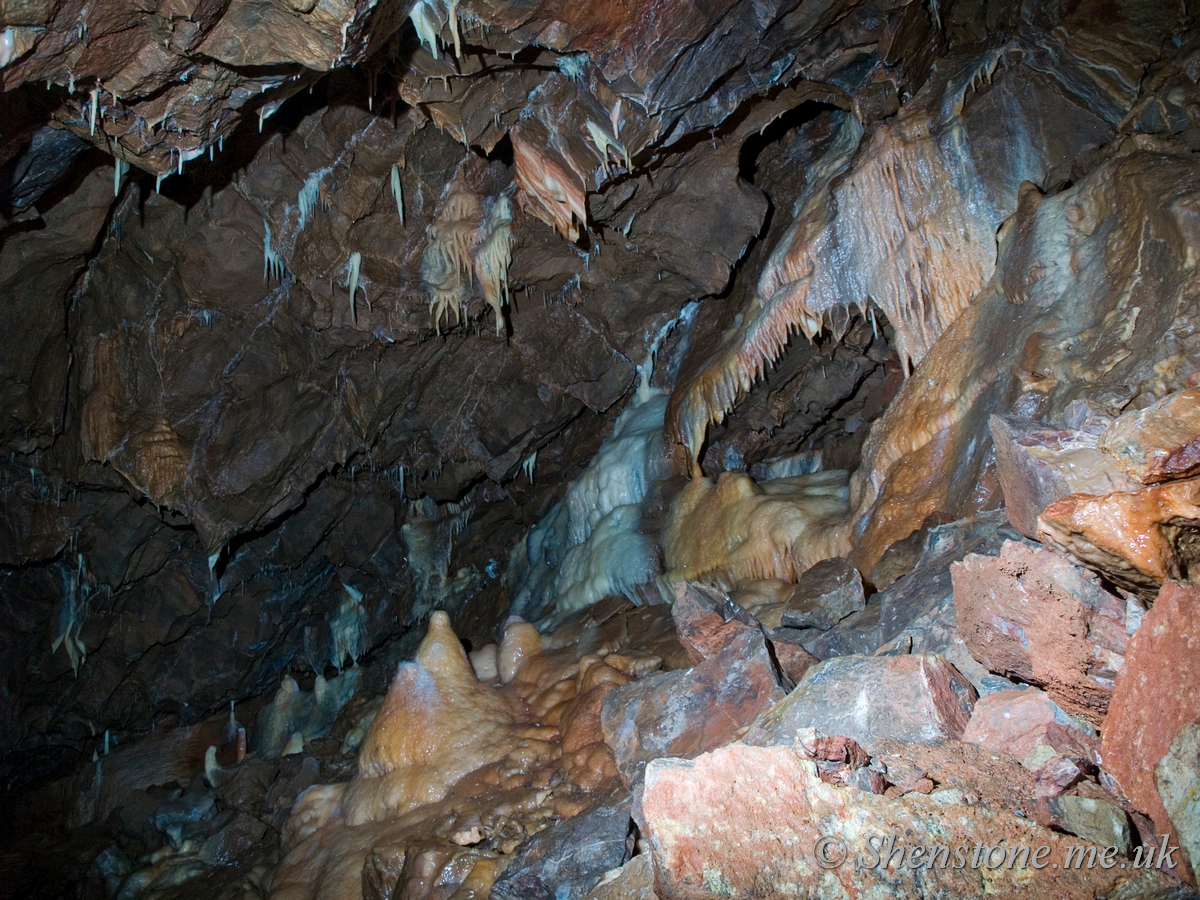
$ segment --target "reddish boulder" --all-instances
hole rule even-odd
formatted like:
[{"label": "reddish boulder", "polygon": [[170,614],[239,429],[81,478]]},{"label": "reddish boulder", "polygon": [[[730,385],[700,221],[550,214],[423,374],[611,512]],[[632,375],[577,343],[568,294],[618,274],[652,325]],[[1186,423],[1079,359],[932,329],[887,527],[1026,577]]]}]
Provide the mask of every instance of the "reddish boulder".
[{"label": "reddish boulder", "polygon": [[762,633],[746,629],[738,632],[724,649],[689,670],[653,674],[607,693],[600,716],[604,739],[613,752],[622,778],[631,785],[638,781],[647,762],[661,756],[692,757],[733,740],[741,730],[786,695]]},{"label": "reddish boulder", "polygon": [[[736,744],[690,760],[658,759],[647,766],[644,789],[633,814],[650,844],[658,897],[668,900],[789,896],[796,897],[991,897],[1030,900],[1091,900],[1121,886],[1128,896],[1143,896],[1168,884],[1162,873],[1100,865],[1067,867],[1067,849],[1093,849],[1100,859],[1105,850],[1070,836],[1059,835],[1011,812],[968,802],[962,791],[944,790],[931,795],[911,794],[896,800],[822,782],[814,764],[789,747],[753,747]],[[962,848],[964,866],[936,865],[938,847],[945,847],[951,860],[956,849]],[[920,845],[930,856],[909,852]],[[883,842],[889,834],[895,842],[885,849]],[[1021,848],[1028,848],[1022,865]]]},{"label": "reddish boulder", "polygon": [[761,633],[762,627],[747,611],[719,590],[694,582],[678,581],[674,583],[675,602],[672,606],[672,615],[678,635],[691,663],[695,665],[723,650],[737,635],[745,633]]},{"label": "reddish boulder", "polygon": [[957,627],[972,656],[992,672],[1044,687],[1054,701],[1070,713],[1098,725],[1107,711],[1114,679],[1122,665],[1127,640],[1127,603],[1104,590],[1096,577],[1049,551],[1006,541],[999,557],[971,555],[951,567]]},{"label": "reddish boulder", "polygon": [[1118,680],[1102,735],[1102,757],[1105,770],[1115,778],[1133,806],[1149,815],[1160,835],[1175,832],[1156,785],[1155,768],[1169,750],[1173,741],[1186,726],[1200,721],[1200,588],[1168,582],[1130,642],[1125,666]]}]

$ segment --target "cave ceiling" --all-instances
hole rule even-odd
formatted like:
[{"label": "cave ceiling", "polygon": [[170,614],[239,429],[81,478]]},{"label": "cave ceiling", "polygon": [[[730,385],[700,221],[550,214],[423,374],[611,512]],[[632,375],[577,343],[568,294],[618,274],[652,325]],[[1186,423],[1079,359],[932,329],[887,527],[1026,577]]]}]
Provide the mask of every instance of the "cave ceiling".
[{"label": "cave ceiling", "polygon": [[[676,472],[718,472],[819,445],[838,468],[861,469],[851,497],[861,520],[888,503],[909,506],[858,528],[880,552],[937,511],[985,507],[976,479],[919,494],[885,486],[879,472],[923,442],[863,436],[923,357],[1012,255],[1007,297],[1037,296],[1032,226],[1039,203],[1107,164],[1132,197],[1154,197],[1119,153],[1187,153],[1200,143],[1197,31],[1177,4],[1132,1],[1060,3],[807,0],[680,2],[289,0],[0,0],[0,492],[0,736],[6,779],[51,771],[106,729],[142,730],[165,716],[187,721],[274,686],[288,665],[322,669],[329,633],[310,624],[354,591],[364,602],[366,645],[385,650],[436,603],[454,611],[461,634],[483,640],[507,604],[503,575],[510,548],[586,465],[658,350],[657,384],[674,389],[667,410],[668,447]],[[989,392],[1009,403],[1023,389],[972,356],[973,399]],[[872,235],[907,254],[907,270],[872,250]],[[1003,364],[1028,367],[1030,337]],[[1055,409],[1078,397],[1062,373]],[[1146,348],[1138,377],[1162,361]],[[968,466],[977,476],[987,452],[972,450]],[[1021,233],[998,244],[1006,221]],[[983,306],[975,319],[1005,320]]]}]

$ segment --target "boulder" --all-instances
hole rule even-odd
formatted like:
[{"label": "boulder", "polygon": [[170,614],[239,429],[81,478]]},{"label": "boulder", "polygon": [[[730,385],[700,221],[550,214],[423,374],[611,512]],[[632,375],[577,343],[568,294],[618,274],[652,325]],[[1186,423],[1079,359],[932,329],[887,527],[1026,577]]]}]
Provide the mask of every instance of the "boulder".
[{"label": "boulder", "polygon": [[1037,538],[1037,518],[1048,505],[1073,493],[1107,494],[1116,491],[1136,490],[1140,485],[1121,471],[1116,461],[1099,446],[1099,435],[1085,431],[1051,428],[1034,421],[1013,416],[991,415],[989,425],[995,448],[997,472],[1003,492],[1008,520],[1024,537]]},{"label": "boulder", "polygon": [[748,629],[738,632],[725,648],[689,670],[653,674],[607,693],[600,716],[604,739],[613,752],[619,772],[628,785],[636,784],[649,760],[664,756],[692,757],[733,740],[738,732],[786,696],[763,634]]},{"label": "boulder", "polygon": [[630,830],[630,798],[623,789],[597,801],[588,809],[578,815],[564,820],[538,833],[518,848],[511,863],[493,886],[490,895],[493,900],[529,900],[540,897],[573,900],[583,897],[597,885],[606,872],[619,867],[628,859],[629,849],[626,840]]},{"label": "boulder", "polygon": [[1098,762],[1099,750],[1094,731],[1085,731],[1041,690],[1030,689],[997,692],[981,698],[975,705],[971,719],[961,739],[992,750],[1006,752],[1035,769],[1043,761],[1039,756],[1044,747],[1056,754],[1085,756]]},{"label": "boulder", "polygon": [[[1124,669],[1118,679],[1102,734],[1102,756],[1104,768],[1115,780],[1136,809],[1150,816],[1159,834],[1174,834],[1176,830],[1156,784],[1156,768],[1185,728],[1200,721],[1200,588],[1168,582],[1130,642]],[[1168,772],[1176,765],[1168,762]]]},{"label": "boulder", "polygon": [[1139,483],[1150,484],[1200,474],[1200,388],[1192,387],[1169,395],[1141,410],[1126,413],[1114,421],[1102,435],[1100,441],[1102,448],[1114,457],[1118,466]]},{"label": "boulder", "polygon": [[955,614],[959,630],[972,656],[993,672],[1046,688],[1051,698],[1068,712],[1098,725],[1107,710],[1115,677],[1123,663],[1127,637],[1127,603],[1104,590],[1098,579],[1053,553],[1006,541],[999,557],[971,555],[952,566]]},{"label": "boulder", "polygon": [[831,659],[810,669],[789,696],[757,720],[745,736],[746,743],[757,745],[791,745],[802,729],[814,728],[825,734],[850,737],[871,754],[880,740],[888,737],[908,741],[927,742],[960,737],[969,721],[976,694],[969,682],[941,656],[934,654],[882,657],[850,656]]},{"label": "boulder", "polygon": [[[822,782],[814,764],[789,747],[755,747],[737,744],[689,760],[659,759],[647,766],[644,790],[633,814],[651,847],[658,895],[666,900],[768,897],[1020,897],[1029,900],[1089,900],[1123,887],[1127,896],[1143,896],[1168,884],[1162,873],[1098,865],[1067,867],[1067,852],[1092,851],[1102,860],[1105,849],[1051,831],[1008,811],[968,802],[962,791],[946,790],[891,799]],[[938,865],[938,847],[945,847],[949,865]],[[961,847],[963,866],[955,868],[952,856]],[[929,856],[913,852],[917,847],[928,848]]]},{"label": "boulder", "polygon": [[818,562],[803,573],[791,595],[786,601],[782,615],[782,626],[794,628],[814,628],[826,631],[853,613],[863,609],[865,601],[862,579],[859,573],[842,558],[836,557]]}]

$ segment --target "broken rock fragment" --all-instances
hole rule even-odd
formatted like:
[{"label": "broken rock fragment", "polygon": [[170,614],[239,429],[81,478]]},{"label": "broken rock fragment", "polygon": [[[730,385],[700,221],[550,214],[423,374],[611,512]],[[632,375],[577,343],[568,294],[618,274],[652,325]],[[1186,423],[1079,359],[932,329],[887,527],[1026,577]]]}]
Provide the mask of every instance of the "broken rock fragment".
[{"label": "broken rock fragment", "polygon": [[1117,464],[1131,477],[1144,484],[1166,481],[1200,473],[1200,388],[1192,387],[1170,395],[1144,409],[1120,416],[1101,436],[1101,447],[1116,459]]},{"label": "broken rock fragment", "polygon": [[1099,496],[1075,494],[1051,504],[1038,519],[1038,538],[1047,546],[1101,572],[1115,583],[1150,596],[1166,580],[1187,580],[1190,572],[1200,571],[1200,478],[1190,478],[1144,488],[1135,492],[1120,492]]},{"label": "broken rock fragment", "polygon": [[836,557],[818,562],[803,573],[796,587],[786,602],[782,616],[782,626],[794,628],[816,628],[826,631],[851,614],[864,608],[865,602],[862,579],[859,573],[842,558]]},{"label": "broken rock fragment", "polygon": [[1189,725],[1200,722],[1200,588],[1168,582],[1130,642],[1125,667],[1118,679],[1102,735],[1102,756],[1104,769],[1113,776],[1134,807],[1150,816],[1160,834],[1175,833],[1155,780],[1155,770],[1181,732]]},{"label": "broken rock fragment", "polygon": [[1095,577],[1051,552],[1006,541],[999,557],[971,555],[952,567],[955,613],[959,630],[972,656],[993,672],[1044,687],[1052,699],[1070,713],[1098,726],[1108,708],[1116,675],[1122,666],[1127,639],[1125,602],[1104,590]]},{"label": "broken rock fragment", "polygon": [[822,733],[850,737],[870,753],[884,737],[920,743],[960,737],[968,723],[977,694],[972,686],[951,664],[938,654],[882,657],[850,656],[831,659],[811,668],[786,699],[757,720],[746,735],[746,742],[755,745],[791,745],[802,729],[815,728]]},{"label": "broken rock fragment", "polygon": [[995,448],[997,472],[1004,495],[1006,513],[1011,524],[1026,537],[1037,538],[1037,518],[1045,508],[1055,501],[1074,493],[1101,494],[1139,489],[1140,485],[1121,471],[1114,459],[1100,448],[1098,435],[1089,432],[1047,427],[1031,420],[1012,416],[992,415],[988,421]]}]

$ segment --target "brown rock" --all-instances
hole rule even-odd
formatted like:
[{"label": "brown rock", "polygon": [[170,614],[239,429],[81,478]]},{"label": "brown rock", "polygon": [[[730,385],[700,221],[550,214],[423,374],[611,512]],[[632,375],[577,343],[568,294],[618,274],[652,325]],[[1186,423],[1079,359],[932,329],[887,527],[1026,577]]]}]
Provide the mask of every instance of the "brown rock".
[{"label": "brown rock", "polygon": [[769,641],[770,646],[783,673],[793,685],[798,684],[810,667],[820,662],[819,658],[813,655],[799,643],[788,639],[777,634],[773,634]]},{"label": "brown rock", "polygon": [[1118,465],[1133,478],[1145,484],[1170,480],[1200,473],[1200,388],[1192,387],[1167,396],[1144,409],[1122,415],[1101,435],[1101,447],[1116,458]]},{"label": "brown rock", "polygon": [[639,780],[647,762],[660,756],[692,757],[728,742],[762,713],[785,696],[763,635],[746,630],[736,634],[727,647],[689,670],[654,674],[607,693],[600,718],[605,740],[614,753],[621,776],[630,785]]},{"label": "brown rock", "polygon": [[[821,782],[814,765],[789,747],[758,748],[738,744],[689,760],[659,759],[647,766],[644,792],[633,814],[651,845],[658,895],[666,900],[725,897],[891,897],[896,896],[1091,899],[1124,884],[1135,897],[1167,883],[1161,873],[1100,866],[1065,868],[1067,848],[1094,846],[1054,833],[1010,812],[966,803],[961,792],[940,791],[930,796],[914,794],[895,800]],[[1039,858],[1042,868],[1019,864],[990,867],[986,861],[987,848],[1004,845],[1011,849],[1047,847]],[[940,867],[907,853],[918,845],[929,847],[963,848],[966,865]],[[899,858],[880,851],[886,835],[894,836]],[[973,853],[980,853],[979,865],[969,865]]]},{"label": "brown rock", "polygon": [[1136,490],[1140,485],[1121,472],[1114,460],[1100,448],[1098,436],[1087,432],[1046,427],[1032,420],[1011,416],[992,415],[988,422],[995,447],[997,472],[1004,495],[1006,513],[1011,524],[1026,537],[1034,538],[1037,534],[1037,518],[1048,505],[1073,493],[1106,494],[1116,491]]},{"label": "brown rock", "polygon": [[1119,585],[1151,595],[1166,580],[1185,580],[1189,572],[1200,571],[1200,477],[1145,488],[1134,493],[1113,493],[1102,496],[1076,494],[1057,501],[1044,510],[1038,521],[1038,539],[1048,546],[1100,572]]},{"label": "brown rock", "polygon": [[984,748],[962,741],[949,740],[926,744],[884,739],[875,748],[874,763],[883,766],[888,783],[903,789],[926,778],[938,789],[954,789],[996,810],[1023,810],[1031,808],[1036,787],[1033,775],[1008,753]]},{"label": "brown rock", "polygon": [[676,600],[672,607],[672,615],[679,638],[693,665],[700,663],[723,649],[740,633],[761,633],[761,626],[749,613],[720,591],[701,584],[679,581],[674,586]]},{"label": "brown rock", "polygon": [[649,854],[642,854],[635,857],[615,872],[611,880],[603,881],[589,892],[583,900],[658,900],[654,890],[654,876]]},{"label": "brown rock", "polygon": [[1159,794],[1154,770],[1180,732],[1188,725],[1200,721],[1200,588],[1168,582],[1130,642],[1125,666],[1117,682],[1102,736],[1103,767],[1114,777],[1135,808],[1148,814],[1160,835],[1175,832]]},{"label": "brown rock", "polygon": [[1045,687],[1052,699],[1070,713],[1098,725],[1108,707],[1113,681],[1122,664],[1126,643],[1126,604],[1102,588],[1095,577],[1051,552],[1006,541],[1000,557],[971,555],[951,567],[957,626],[972,656],[993,672]]},{"label": "brown rock", "polygon": [[910,741],[926,742],[959,737],[968,723],[976,695],[974,688],[951,664],[937,654],[882,657],[849,656],[830,659],[811,669],[788,697],[755,722],[746,736],[747,743],[758,745],[791,745],[802,730],[813,727],[824,734],[849,736],[871,754],[881,739],[890,737]]}]

